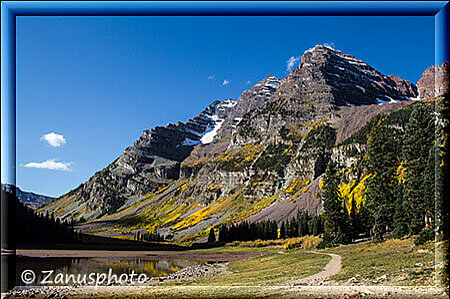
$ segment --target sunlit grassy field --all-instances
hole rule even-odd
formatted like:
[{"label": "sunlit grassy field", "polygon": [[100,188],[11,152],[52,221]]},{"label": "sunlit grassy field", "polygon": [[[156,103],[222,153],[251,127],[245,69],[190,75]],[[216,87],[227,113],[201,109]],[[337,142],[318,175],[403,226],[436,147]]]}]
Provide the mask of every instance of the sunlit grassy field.
[{"label": "sunlit grassy field", "polygon": [[239,261],[232,262],[228,265],[228,269],[234,273],[212,277],[198,278],[183,284],[187,284],[223,286],[262,286],[285,285],[288,280],[302,278],[316,273],[321,271],[331,258],[326,255],[319,255],[298,250],[287,253],[281,250],[275,251],[271,248],[261,256]]},{"label": "sunlit grassy field", "polygon": [[[99,298],[123,298],[127,297],[140,298],[245,298],[253,297],[264,298],[317,298],[316,295],[309,295],[297,288],[288,285],[291,279],[299,279],[317,273],[323,269],[330,259],[328,255],[311,253],[303,249],[286,250],[281,244],[277,246],[254,247],[230,246],[199,250],[199,254],[205,251],[228,253],[233,252],[258,252],[259,256],[228,263],[228,270],[233,273],[217,276],[196,278],[180,281],[165,282],[158,285],[135,289],[129,288],[120,292],[115,289],[94,295]],[[374,243],[368,242],[315,251],[321,253],[332,253],[339,254],[342,259],[342,268],[339,274],[331,277],[338,285],[354,285],[392,288],[396,286],[422,286],[424,291],[436,285],[433,276],[435,272],[435,243],[431,242],[420,246],[415,246],[412,239],[396,240]],[[444,297],[443,291],[438,290],[433,293],[419,293],[422,298]],[[358,282],[354,284],[346,282],[352,277],[356,278]],[[321,286],[315,288],[324,288],[324,295],[331,290]],[[410,298],[408,294],[397,298]],[[418,290],[414,287],[405,290]]]},{"label": "sunlit grassy field", "polygon": [[429,286],[434,285],[435,263],[435,249],[434,242],[430,242],[424,245],[419,246],[415,246],[412,239],[394,239],[379,243],[366,243],[347,245],[325,250],[325,252],[335,253],[340,255],[342,259],[342,268],[340,273],[330,278],[339,281],[345,282],[354,277],[358,280],[360,284],[371,285],[377,284],[398,285],[414,285]]}]

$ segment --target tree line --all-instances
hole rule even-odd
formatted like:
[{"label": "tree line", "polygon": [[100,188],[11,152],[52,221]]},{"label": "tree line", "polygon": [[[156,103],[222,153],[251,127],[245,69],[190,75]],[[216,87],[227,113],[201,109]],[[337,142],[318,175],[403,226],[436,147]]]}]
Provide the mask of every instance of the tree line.
[{"label": "tree line", "polygon": [[312,216],[305,212],[300,212],[298,209],[297,216],[287,221],[281,222],[280,229],[280,238],[300,237],[308,235],[319,236],[323,231],[323,223],[321,215]]},{"label": "tree line", "polygon": [[133,240],[140,241],[157,242],[161,242],[165,240],[163,236],[158,233],[151,233],[147,232],[143,233],[139,232],[135,232],[133,236]]},{"label": "tree line", "polygon": [[[251,223],[247,221],[243,221],[237,224],[223,224],[219,227],[218,238],[218,243],[224,243],[236,241],[272,240],[280,238],[282,239],[290,237],[299,237],[307,235],[313,235],[317,236],[323,232],[323,222],[321,216],[311,216],[307,213],[298,211],[297,216],[292,218],[289,220],[281,222],[280,226],[278,226],[277,222],[268,220],[264,221]],[[213,243],[217,240],[213,229],[211,227],[208,238],[208,243]]]}]

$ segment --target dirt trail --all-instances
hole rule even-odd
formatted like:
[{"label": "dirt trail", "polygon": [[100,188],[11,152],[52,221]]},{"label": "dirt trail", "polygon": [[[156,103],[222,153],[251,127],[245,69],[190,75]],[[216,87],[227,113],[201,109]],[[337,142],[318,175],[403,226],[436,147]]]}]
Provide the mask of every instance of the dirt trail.
[{"label": "dirt trail", "polygon": [[314,251],[310,251],[310,253],[318,254],[322,254],[331,256],[331,260],[324,268],[321,272],[296,280],[289,281],[289,284],[293,285],[300,284],[315,285],[323,283],[327,279],[331,276],[338,274],[341,269],[341,258],[339,255],[335,254],[318,252]]}]

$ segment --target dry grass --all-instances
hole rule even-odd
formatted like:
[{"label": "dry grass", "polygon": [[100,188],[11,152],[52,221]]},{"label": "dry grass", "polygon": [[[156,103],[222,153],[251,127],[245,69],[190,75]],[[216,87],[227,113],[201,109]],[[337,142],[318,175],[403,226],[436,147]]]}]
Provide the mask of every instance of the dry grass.
[{"label": "dry grass", "polygon": [[393,239],[380,243],[365,243],[342,246],[325,250],[328,252],[339,254],[342,259],[342,271],[331,278],[340,281],[346,281],[352,277],[356,277],[361,284],[370,285],[407,285],[432,286],[435,282],[435,252],[434,241],[421,246],[415,246],[412,239]]},{"label": "dry grass", "polygon": [[329,261],[330,257],[326,255],[319,255],[306,252],[302,250],[295,250],[284,252],[279,248],[270,247],[262,251],[261,256],[229,263],[228,268],[232,273],[230,274],[204,278],[199,278],[188,281],[180,282],[180,284],[197,285],[226,286],[262,286],[285,285],[288,280],[297,279],[302,278],[320,272]]}]

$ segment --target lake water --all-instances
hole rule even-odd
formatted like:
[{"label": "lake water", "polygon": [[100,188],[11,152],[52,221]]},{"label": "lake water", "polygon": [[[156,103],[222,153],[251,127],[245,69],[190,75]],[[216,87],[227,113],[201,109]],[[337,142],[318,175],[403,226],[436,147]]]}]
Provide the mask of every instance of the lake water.
[{"label": "lake water", "polygon": [[[153,277],[164,276],[170,273],[175,272],[185,267],[194,265],[199,263],[193,261],[175,260],[154,260],[144,257],[126,258],[42,258],[18,256],[16,260],[16,286],[22,286],[26,285],[23,281],[22,277],[22,273],[27,270],[32,270],[36,277],[33,283],[27,285],[42,285],[44,284],[38,283],[51,272],[41,272],[43,271],[53,271],[48,279],[54,282],[46,285],[68,285],[65,283],[54,283],[58,280],[61,281],[61,276],[65,278],[69,275],[73,273],[77,280],[79,274],[88,276],[92,273],[105,273],[107,276],[110,271],[118,277],[123,274],[131,275],[132,271],[137,274],[134,278],[135,282],[138,275],[143,273],[148,277]],[[24,278],[29,279],[31,274]]]}]

